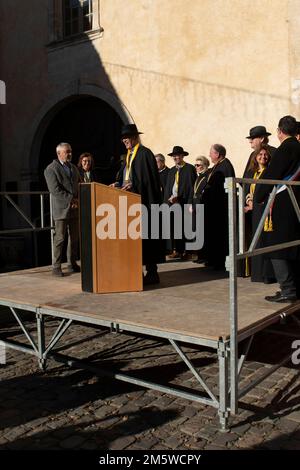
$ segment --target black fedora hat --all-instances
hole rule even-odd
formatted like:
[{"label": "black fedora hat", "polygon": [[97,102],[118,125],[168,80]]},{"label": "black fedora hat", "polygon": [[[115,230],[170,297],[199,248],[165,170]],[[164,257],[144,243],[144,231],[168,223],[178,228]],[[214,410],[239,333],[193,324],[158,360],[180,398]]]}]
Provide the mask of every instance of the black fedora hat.
[{"label": "black fedora hat", "polygon": [[143,133],[138,131],[137,126],[134,124],[125,124],[127,125],[123,125],[121,132],[121,136],[123,137],[127,136],[131,136],[140,134],[144,134]]},{"label": "black fedora hat", "polygon": [[258,137],[262,137],[271,135],[271,133],[267,132],[265,126],[256,126],[252,128],[251,128],[249,132],[249,136],[245,137],[248,139],[253,139]]},{"label": "black fedora hat", "polygon": [[169,156],[180,155],[186,156],[190,154],[189,153],[183,150],[184,149],[180,146],[174,146],[172,152],[168,154]]}]

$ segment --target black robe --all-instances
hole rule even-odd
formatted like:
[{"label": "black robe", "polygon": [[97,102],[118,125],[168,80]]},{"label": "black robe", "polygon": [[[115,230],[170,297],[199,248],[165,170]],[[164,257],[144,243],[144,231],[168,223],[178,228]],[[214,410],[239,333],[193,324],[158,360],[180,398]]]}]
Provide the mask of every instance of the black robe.
[{"label": "black robe", "polygon": [[[177,198],[177,202],[183,210],[185,204],[192,204],[193,198],[194,184],[197,176],[196,171],[194,166],[186,162],[183,167],[179,170],[178,193]],[[182,239],[175,239],[174,232],[175,223],[173,213],[171,216],[171,239],[167,243],[167,251],[171,251],[174,249],[179,253],[184,253],[186,241],[184,235],[184,222],[189,223],[183,219],[184,213],[182,210],[182,218],[181,222],[182,228]],[[177,171],[177,167],[173,166],[169,171],[167,179],[167,183],[165,188],[164,197],[165,202],[169,204],[168,200],[172,195]],[[192,225],[192,217],[190,222]]]},{"label": "black robe", "polygon": [[228,253],[228,198],[224,188],[225,178],[235,176],[234,168],[229,160],[226,158],[212,168],[202,193],[202,201],[204,204],[204,219],[205,227],[204,248],[205,254],[208,264],[216,268],[224,268],[225,264],[225,258]]},{"label": "black robe", "polygon": [[[143,251],[143,264],[146,265],[165,262],[164,247],[162,240],[150,240],[151,230],[150,217],[151,213],[150,209],[152,204],[161,204],[162,200],[159,175],[156,160],[151,150],[141,145],[140,145],[131,166],[131,172],[132,192],[136,193],[141,195],[141,202],[148,210],[148,227],[149,239],[143,239],[142,247]],[[126,163],[126,158],[118,174],[118,182],[122,187],[124,170]]]},{"label": "black robe", "polygon": [[[272,211],[272,217],[273,231],[267,232],[262,231],[262,245],[266,246],[293,241],[300,239],[300,225],[287,190],[285,190],[276,195]],[[287,179],[293,175],[300,167],[300,144],[295,137],[289,137],[281,143],[264,174],[264,179],[275,179],[280,180]],[[275,251],[264,255],[274,259],[280,259],[295,260],[300,258],[300,247],[296,246],[282,250]],[[261,204],[265,204],[268,199],[269,193],[273,190],[273,185],[256,185],[254,196],[254,203]],[[299,187],[295,187],[293,190],[299,205],[300,199],[300,192]]]},{"label": "black robe", "polygon": [[[178,194],[178,203],[183,206],[185,204],[192,203],[193,197],[194,182],[195,182],[197,176],[196,171],[194,166],[188,163],[184,163],[186,164],[180,169],[179,175]],[[177,172],[176,165],[169,170],[166,184],[164,198],[166,203],[171,196],[172,196],[173,188],[175,181],[175,176]]]}]

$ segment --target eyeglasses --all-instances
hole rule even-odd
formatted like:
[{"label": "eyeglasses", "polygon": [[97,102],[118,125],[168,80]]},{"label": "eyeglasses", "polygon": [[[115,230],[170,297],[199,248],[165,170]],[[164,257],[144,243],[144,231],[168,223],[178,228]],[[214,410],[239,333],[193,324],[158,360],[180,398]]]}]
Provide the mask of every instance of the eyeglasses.
[{"label": "eyeglasses", "polygon": [[193,166],[198,167],[202,166],[203,168],[203,164],[196,164]]}]

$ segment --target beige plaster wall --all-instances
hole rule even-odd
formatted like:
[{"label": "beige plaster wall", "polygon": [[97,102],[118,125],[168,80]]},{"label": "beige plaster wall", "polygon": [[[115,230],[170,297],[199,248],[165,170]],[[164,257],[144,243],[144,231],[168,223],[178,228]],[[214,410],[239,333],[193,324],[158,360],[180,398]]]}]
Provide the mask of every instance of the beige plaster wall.
[{"label": "beige plaster wall", "polygon": [[[249,154],[249,145],[245,138],[251,126],[264,124],[274,134],[280,116],[290,112],[290,93],[288,1],[276,0],[179,0],[127,0],[125,9],[123,0],[101,0],[101,24],[104,28],[104,36],[96,46],[100,53],[107,72],[121,99],[125,102],[138,126],[145,132],[144,143],[152,148],[154,152],[168,153],[174,144],[184,145],[190,152],[192,161],[197,154],[207,154],[211,143],[218,142],[225,145],[239,174]],[[270,143],[277,144],[273,136]]]},{"label": "beige plaster wall", "polygon": [[[249,155],[249,145],[245,137],[252,126],[262,123],[274,135],[279,117],[292,112],[299,116],[299,104],[292,102],[291,84],[300,77],[300,0],[100,0],[100,21],[105,33],[92,41],[48,48],[49,35],[48,24],[49,0],[30,0],[30,11],[27,2],[11,0],[0,4],[1,22],[0,40],[5,47],[1,46],[0,79],[6,80],[8,104],[0,108],[1,126],[1,150],[9,164],[2,164],[2,175],[6,179],[19,178],[20,172],[26,173],[28,166],[31,134],[47,103],[55,102],[56,97],[78,92],[86,85],[102,87],[117,95],[139,128],[144,131],[143,142],[155,152],[169,153],[174,145],[183,145],[190,153],[189,161],[199,154],[207,155],[211,144],[217,142],[224,143],[239,175]],[[270,143],[278,145],[273,135]]]}]

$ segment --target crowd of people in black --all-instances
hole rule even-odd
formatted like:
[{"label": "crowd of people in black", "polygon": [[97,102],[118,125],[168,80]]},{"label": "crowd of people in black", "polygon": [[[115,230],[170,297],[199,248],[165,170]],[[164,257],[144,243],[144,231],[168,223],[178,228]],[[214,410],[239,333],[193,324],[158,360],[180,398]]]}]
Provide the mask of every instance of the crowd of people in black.
[{"label": "crowd of people in black", "polygon": [[[215,270],[225,270],[225,257],[228,253],[228,200],[224,185],[226,177],[235,177],[234,168],[227,156],[225,147],[220,144],[212,144],[209,153],[210,162],[205,156],[196,157],[194,166],[183,159],[190,154],[180,146],[176,145],[168,155],[172,157],[174,165],[171,169],[166,166],[164,154],[155,155],[140,143],[140,133],[135,124],[123,125],[121,138],[127,152],[123,159],[120,169],[112,186],[140,194],[142,204],[150,209],[152,204],[160,204],[164,202],[170,206],[177,204],[182,208],[188,205],[192,223],[196,227],[193,217],[198,204],[204,204],[204,245],[201,250],[193,254],[195,261]],[[74,252],[78,237],[78,188],[80,182],[88,183],[98,180],[93,170],[94,162],[91,154],[85,153],[80,156],[77,168],[71,162],[72,150],[70,144],[62,143],[57,146],[57,158],[45,169],[45,176],[53,201],[53,215],[55,223],[53,274],[57,276],[63,276],[61,265],[63,240],[68,230],[71,241],[67,255],[69,272],[79,271]],[[250,129],[248,139],[252,150],[242,177],[257,180],[261,178],[282,180],[297,179],[300,168],[300,124],[293,116],[285,116],[279,120],[277,135],[280,145],[277,149],[269,145],[268,138],[270,134],[264,126],[256,126]],[[294,266],[300,255],[299,245],[265,255],[256,256],[239,264],[240,276],[251,276],[252,282],[279,282],[280,290],[273,296],[266,297],[267,301],[284,302],[297,300],[297,275]],[[257,247],[292,241],[300,238],[300,224],[288,191],[280,189],[265,221],[263,233],[259,240]],[[155,284],[160,282],[157,265],[166,259],[188,260],[192,255],[186,249],[186,241],[183,234],[180,239],[176,238],[171,230],[170,239],[165,243],[161,240],[143,239],[143,264],[147,267],[143,284]],[[249,246],[252,235],[255,231],[263,213],[272,185],[257,185],[253,183],[245,185],[245,197],[244,206],[246,230],[246,244]],[[299,202],[299,190],[294,186],[293,193]]]}]

